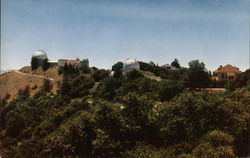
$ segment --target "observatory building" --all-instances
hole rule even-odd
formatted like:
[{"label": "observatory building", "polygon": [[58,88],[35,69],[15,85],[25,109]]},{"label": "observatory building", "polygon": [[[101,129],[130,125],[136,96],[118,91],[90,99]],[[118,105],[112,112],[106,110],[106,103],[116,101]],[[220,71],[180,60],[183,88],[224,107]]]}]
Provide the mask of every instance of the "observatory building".
[{"label": "observatory building", "polygon": [[44,60],[47,59],[47,55],[43,50],[40,50],[36,51],[36,52],[32,54],[32,59],[37,59],[39,67],[40,66],[42,66]]},{"label": "observatory building", "polygon": [[135,59],[128,58],[127,60],[123,62],[123,70],[125,71],[129,71],[134,69],[139,70],[140,69],[140,65],[138,61]]},{"label": "observatory building", "polygon": [[76,67],[78,68],[89,67],[89,60],[87,59],[80,60],[78,57],[76,60],[61,59],[58,60],[58,64],[59,68],[63,68],[67,62],[67,65],[71,65],[76,68]]},{"label": "observatory building", "polygon": [[38,68],[39,66],[43,66],[44,61],[47,59],[50,67],[57,67],[62,68],[66,65],[64,64],[70,65],[76,68],[80,68],[89,67],[89,61],[88,59],[84,59],[80,60],[78,57],[76,60],[62,59],[60,59],[55,61],[51,60],[48,60],[47,54],[42,50],[40,50],[36,51],[36,52],[32,54],[32,60],[36,59]]}]

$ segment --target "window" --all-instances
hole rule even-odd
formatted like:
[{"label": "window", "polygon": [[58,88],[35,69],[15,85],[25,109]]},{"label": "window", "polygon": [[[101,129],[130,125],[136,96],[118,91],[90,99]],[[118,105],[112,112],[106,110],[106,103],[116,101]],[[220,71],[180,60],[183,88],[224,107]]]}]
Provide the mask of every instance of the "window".
[{"label": "window", "polygon": [[221,74],[221,78],[223,79],[224,78],[224,74]]}]

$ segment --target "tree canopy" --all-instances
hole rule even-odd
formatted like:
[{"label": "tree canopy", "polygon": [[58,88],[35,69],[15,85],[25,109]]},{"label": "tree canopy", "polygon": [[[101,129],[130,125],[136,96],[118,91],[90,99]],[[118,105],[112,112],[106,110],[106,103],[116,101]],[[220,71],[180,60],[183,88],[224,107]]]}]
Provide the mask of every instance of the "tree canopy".
[{"label": "tree canopy", "polygon": [[43,71],[45,71],[49,69],[50,65],[48,61],[48,58],[47,58],[43,61],[42,66]]},{"label": "tree canopy", "polygon": [[210,83],[210,79],[209,74],[206,69],[204,63],[199,61],[200,60],[194,60],[189,62],[188,77],[188,86],[191,88],[204,88],[208,87]]},{"label": "tree canopy", "polygon": [[173,66],[177,68],[181,68],[179,63],[178,59],[175,58],[173,62],[172,61],[171,66]]},{"label": "tree canopy", "polygon": [[37,58],[31,58],[31,66],[32,70],[34,70],[38,68],[39,66],[39,62]]}]

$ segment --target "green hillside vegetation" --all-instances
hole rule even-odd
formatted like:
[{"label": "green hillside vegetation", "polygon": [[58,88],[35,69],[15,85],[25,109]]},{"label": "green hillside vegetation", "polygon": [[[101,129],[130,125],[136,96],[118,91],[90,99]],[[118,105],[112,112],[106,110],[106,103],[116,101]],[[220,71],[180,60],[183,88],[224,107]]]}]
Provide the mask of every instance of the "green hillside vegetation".
[{"label": "green hillside vegetation", "polygon": [[[200,67],[200,69],[185,69],[174,73],[163,70],[157,66],[150,66],[144,63],[143,70],[149,71],[162,77],[161,81],[152,80],[146,77],[139,71],[133,70],[123,74],[119,62],[114,68],[115,72],[113,76],[108,75],[108,71],[95,68],[84,72],[60,70],[64,77],[58,94],[49,93],[49,81],[44,81],[44,89],[35,96],[29,97],[29,90],[25,91],[15,100],[7,104],[1,100],[0,154],[3,158],[28,157],[40,158],[49,157],[81,158],[102,157],[147,158],[202,158],[212,158],[246,156],[249,149],[248,141],[250,110],[250,95],[246,89],[247,85],[240,86],[225,93],[217,92],[195,91],[196,85],[192,81],[192,77],[207,73],[204,65],[198,61],[194,61],[191,65]],[[207,83],[202,82],[198,83],[198,88],[205,87]],[[207,78],[208,74],[200,76]],[[187,90],[190,85],[195,86]],[[175,75],[179,77],[169,77]]]},{"label": "green hillside vegetation", "polygon": [[240,88],[245,87],[249,92],[250,90],[250,69],[247,70],[239,75],[239,77],[235,80],[230,83],[229,84],[227,88],[232,91],[238,88]]}]

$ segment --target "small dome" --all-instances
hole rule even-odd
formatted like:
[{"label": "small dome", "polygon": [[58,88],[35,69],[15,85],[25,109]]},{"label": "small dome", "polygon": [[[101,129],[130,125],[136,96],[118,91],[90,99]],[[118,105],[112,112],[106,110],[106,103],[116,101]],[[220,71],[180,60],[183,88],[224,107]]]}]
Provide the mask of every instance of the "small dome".
[{"label": "small dome", "polygon": [[123,70],[125,70],[125,71],[134,69],[139,70],[140,69],[140,65],[138,61],[136,59],[132,59],[131,58],[127,59],[127,60],[123,62]]},{"label": "small dome", "polygon": [[36,52],[32,54],[32,58],[45,59],[47,58],[47,55],[43,50],[40,50],[36,51]]}]

